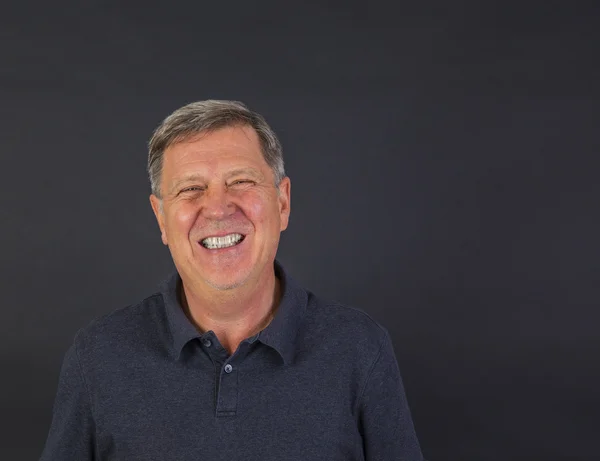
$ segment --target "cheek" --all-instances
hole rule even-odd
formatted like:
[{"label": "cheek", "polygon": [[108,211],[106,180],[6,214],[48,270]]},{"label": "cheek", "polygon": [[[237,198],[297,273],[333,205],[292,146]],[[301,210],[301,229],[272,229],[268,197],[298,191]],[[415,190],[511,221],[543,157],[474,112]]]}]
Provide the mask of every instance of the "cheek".
[{"label": "cheek", "polygon": [[245,208],[245,212],[248,217],[251,221],[256,223],[259,222],[263,222],[265,218],[265,204],[258,200],[253,200],[251,201],[246,201],[244,208]]},{"label": "cheek", "polygon": [[197,216],[197,212],[195,207],[187,206],[178,206],[176,209],[172,210],[171,219],[169,220],[170,224],[171,232],[182,234],[187,234],[191,228],[192,228]]},{"label": "cheek", "polygon": [[269,224],[279,220],[279,213],[277,201],[270,197],[258,196],[250,196],[245,198],[244,203],[244,211],[247,217],[255,224]]}]

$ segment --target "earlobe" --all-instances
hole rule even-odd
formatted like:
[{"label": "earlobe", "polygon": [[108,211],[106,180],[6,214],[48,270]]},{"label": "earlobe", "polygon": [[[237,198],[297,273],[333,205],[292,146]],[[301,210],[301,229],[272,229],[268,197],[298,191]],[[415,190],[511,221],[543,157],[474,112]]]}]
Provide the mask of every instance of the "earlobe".
[{"label": "earlobe", "polygon": [[157,220],[161,234],[161,239],[164,245],[168,245],[168,241],[164,221],[164,213],[162,207],[162,200],[157,197],[153,194],[151,194],[150,197],[151,206]]},{"label": "earlobe", "polygon": [[285,177],[281,182],[279,186],[280,215],[281,221],[281,231],[285,230],[288,225],[291,208],[291,181],[289,177]]}]

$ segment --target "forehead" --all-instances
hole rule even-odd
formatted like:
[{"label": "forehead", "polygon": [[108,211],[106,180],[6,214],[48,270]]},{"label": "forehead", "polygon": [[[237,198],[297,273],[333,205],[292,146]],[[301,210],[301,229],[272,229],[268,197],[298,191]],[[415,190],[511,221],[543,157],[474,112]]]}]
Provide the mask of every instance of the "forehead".
[{"label": "forehead", "polygon": [[163,166],[163,175],[175,174],[180,170],[186,170],[190,168],[204,168],[211,169],[235,165],[239,167],[245,164],[251,164],[255,167],[268,167],[264,159],[258,136],[254,129],[248,126],[232,126],[197,134],[170,146],[164,151]]}]

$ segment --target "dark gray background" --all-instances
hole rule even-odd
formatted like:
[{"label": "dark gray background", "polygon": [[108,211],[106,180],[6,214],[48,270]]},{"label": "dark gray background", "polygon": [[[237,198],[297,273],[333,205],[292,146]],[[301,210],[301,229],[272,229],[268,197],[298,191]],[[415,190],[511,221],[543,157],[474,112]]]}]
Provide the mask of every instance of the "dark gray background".
[{"label": "dark gray background", "polygon": [[33,460],[39,456],[47,433],[61,359],[77,329],[98,316],[147,296],[171,268],[169,253],[162,245],[148,202],[145,142],[161,119],[182,104],[205,98],[239,99],[266,116],[283,141],[288,174],[292,177],[292,217],[278,256],[298,281],[319,294],[363,308],[391,331],[424,454],[433,461],[600,460],[599,238],[598,123],[599,117],[598,2],[315,2],[159,2],[83,1],[69,3],[19,4],[0,14],[0,90],[2,173],[0,204],[2,248],[2,459]]}]

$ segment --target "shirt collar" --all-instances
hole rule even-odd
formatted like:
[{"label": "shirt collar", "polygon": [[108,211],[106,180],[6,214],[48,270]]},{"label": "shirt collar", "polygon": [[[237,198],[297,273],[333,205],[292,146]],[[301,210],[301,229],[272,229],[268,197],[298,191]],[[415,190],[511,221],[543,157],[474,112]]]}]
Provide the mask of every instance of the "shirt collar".
[{"label": "shirt collar", "polygon": [[[251,340],[258,340],[276,350],[280,355],[286,365],[292,363],[294,359],[296,335],[305,312],[308,300],[308,293],[294,281],[279,262],[275,259],[274,266],[275,274],[280,279],[282,290],[282,296],[274,317],[268,326]],[[160,291],[164,301],[168,327],[171,334],[171,342],[170,347],[173,359],[178,359],[184,346],[191,340],[211,334],[213,332],[200,333],[185,314],[180,302],[178,294],[181,287],[181,279],[178,273],[174,272],[170,277],[161,284]]]},{"label": "shirt collar", "polygon": [[275,261],[275,274],[280,279],[283,293],[280,302],[273,319],[267,327],[258,334],[258,340],[265,344],[274,348],[280,355],[287,366],[293,362],[295,351],[296,337],[307,308],[308,300],[308,293],[289,275],[278,261]]},{"label": "shirt collar", "polygon": [[170,353],[175,360],[179,359],[182,349],[187,343],[193,339],[202,337],[202,335],[186,316],[180,302],[179,296],[182,280],[176,271],[160,285],[160,292],[163,298],[165,308],[168,327],[171,334]]}]

